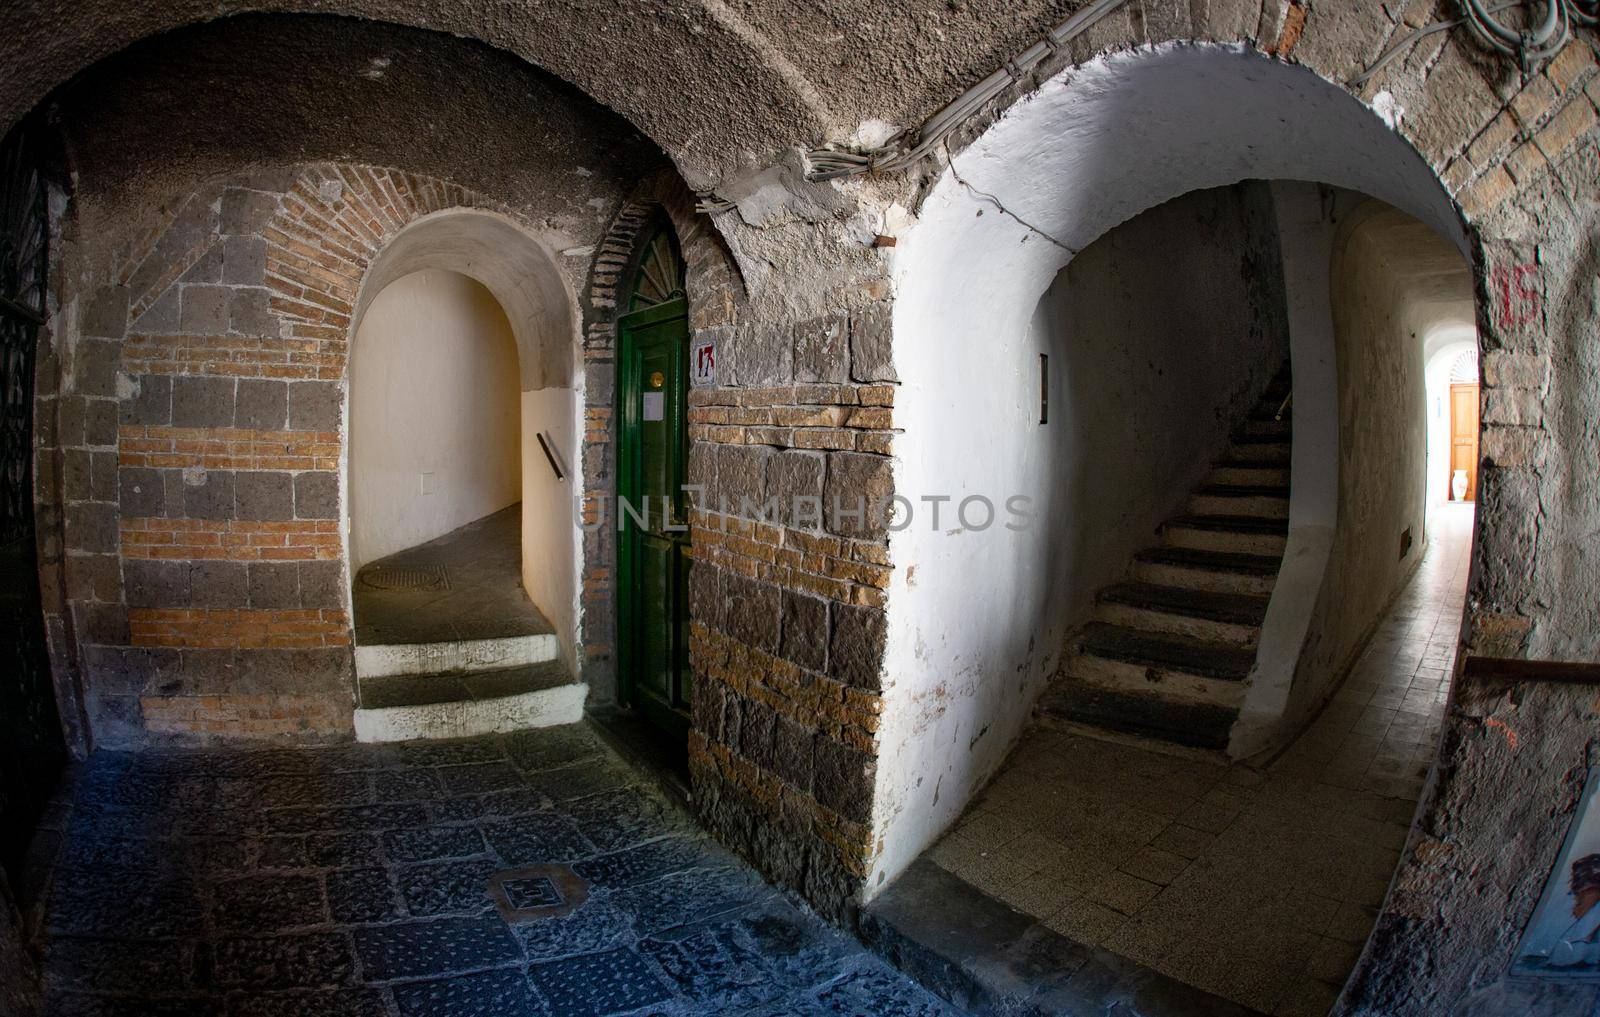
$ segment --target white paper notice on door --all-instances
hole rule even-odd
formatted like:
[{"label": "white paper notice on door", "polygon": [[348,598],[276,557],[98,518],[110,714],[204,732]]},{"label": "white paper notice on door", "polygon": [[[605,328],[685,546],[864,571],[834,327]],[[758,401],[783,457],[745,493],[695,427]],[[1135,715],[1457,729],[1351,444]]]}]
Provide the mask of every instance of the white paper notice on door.
[{"label": "white paper notice on door", "polygon": [[662,421],[664,417],[664,392],[644,392],[643,397],[643,421]]}]

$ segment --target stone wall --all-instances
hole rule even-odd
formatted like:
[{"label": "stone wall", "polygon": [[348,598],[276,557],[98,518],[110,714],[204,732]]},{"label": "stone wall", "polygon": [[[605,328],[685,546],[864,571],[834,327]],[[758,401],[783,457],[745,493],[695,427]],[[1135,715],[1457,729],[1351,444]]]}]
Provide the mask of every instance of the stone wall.
[{"label": "stone wall", "polygon": [[[636,246],[657,214],[668,218],[685,256],[691,335],[716,341],[717,384],[690,390],[688,482],[703,489],[689,523],[693,558],[689,595],[694,724],[688,739],[697,810],[710,828],[775,879],[800,889],[823,907],[838,910],[852,897],[868,852],[888,560],[886,530],[851,516],[858,495],[870,501],[891,493],[892,379],[881,287],[847,285],[841,307],[795,322],[780,310],[752,303],[732,254],[677,178],[665,173],[643,185],[622,209],[598,252],[588,294],[585,351],[587,382],[585,484],[590,520],[615,492],[613,410],[617,305],[625,300]],[[585,626],[586,672],[602,698],[614,694],[616,528],[607,524],[586,534]],[[817,519],[789,517],[795,498],[815,498]],[[824,511],[837,497],[845,513]]]},{"label": "stone wall", "polygon": [[78,282],[78,317],[57,317],[56,346],[69,352],[61,396],[41,396],[38,416],[56,421],[59,496],[65,507],[66,584],[63,620],[77,635],[76,646],[56,647],[59,658],[81,658],[93,733],[100,744],[129,744],[144,735],[348,736],[352,698],[347,573],[341,550],[339,481],[344,376],[356,294],[372,257],[405,225],[436,210],[492,204],[454,184],[383,168],[324,164],[207,185],[116,247],[104,276],[88,271]]}]

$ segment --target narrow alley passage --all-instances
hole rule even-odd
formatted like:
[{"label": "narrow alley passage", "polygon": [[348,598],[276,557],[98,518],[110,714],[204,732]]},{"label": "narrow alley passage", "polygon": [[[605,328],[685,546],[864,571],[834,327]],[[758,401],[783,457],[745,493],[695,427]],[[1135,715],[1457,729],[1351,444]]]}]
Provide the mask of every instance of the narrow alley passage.
[{"label": "narrow alley passage", "polygon": [[1027,734],[1001,774],[927,857],[948,872],[1076,943],[1113,953],[1179,981],[1263,1013],[1293,1017],[1321,1017],[1333,1004],[1369,934],[1404,844],[1434,754],[1458,640],[1472,534],[1471,506],[1442,506],[1424,560],[1377,630],[1340,691],[1301,738],[1263,768],[1223,764],[1212,756],[1086,736],[1071,726],[1045,726]]}]

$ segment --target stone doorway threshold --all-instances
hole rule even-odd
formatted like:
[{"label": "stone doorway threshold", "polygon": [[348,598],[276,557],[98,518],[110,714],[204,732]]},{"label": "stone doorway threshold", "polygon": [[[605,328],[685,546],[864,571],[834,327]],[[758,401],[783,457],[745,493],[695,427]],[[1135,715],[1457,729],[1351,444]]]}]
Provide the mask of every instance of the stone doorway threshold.
[{"label": "stone doorway threshold", "polygon": [[652,778],[659,790],[680,807],[691,811],[692,793],[686,746],[681,738],[675,739],[645,719],[635,711],[615,705],[600,705],[589,710],[586,715],[596,731],[609,746],[636,769]]},{"label": "stone doorway threshold", "polygon": [[1037,919],[1013,909],[924,857],[907,869],[886,892],[863,910],[858,921],[862,942],[920,984],[955,1005],[976,1014],[1022,1017],[1116,1013],[1128,1017],[1263,1017],[1257,1011],[1184,984],[1109,951],[1084,946],[1046,927]]}]

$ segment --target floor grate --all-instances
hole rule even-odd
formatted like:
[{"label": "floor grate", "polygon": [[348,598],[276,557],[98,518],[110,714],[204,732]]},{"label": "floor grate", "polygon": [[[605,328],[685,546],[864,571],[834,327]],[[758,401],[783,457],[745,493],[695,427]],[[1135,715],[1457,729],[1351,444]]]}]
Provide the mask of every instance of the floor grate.
[{"label": "floor grate", "polygon": [[429,592],[450,590],[450,580],[447,566],[441,565],[387,566],[370,565],[360,570],[357,577],[358,584],[374,590],[390,592]]},{"label": "floor grate", "polygon": [[488,895],[508,923],[518,923],[556,917],[570,913],[586,901],[590,884],[567,865],[552,864],[497,872],[489,878]]}]

